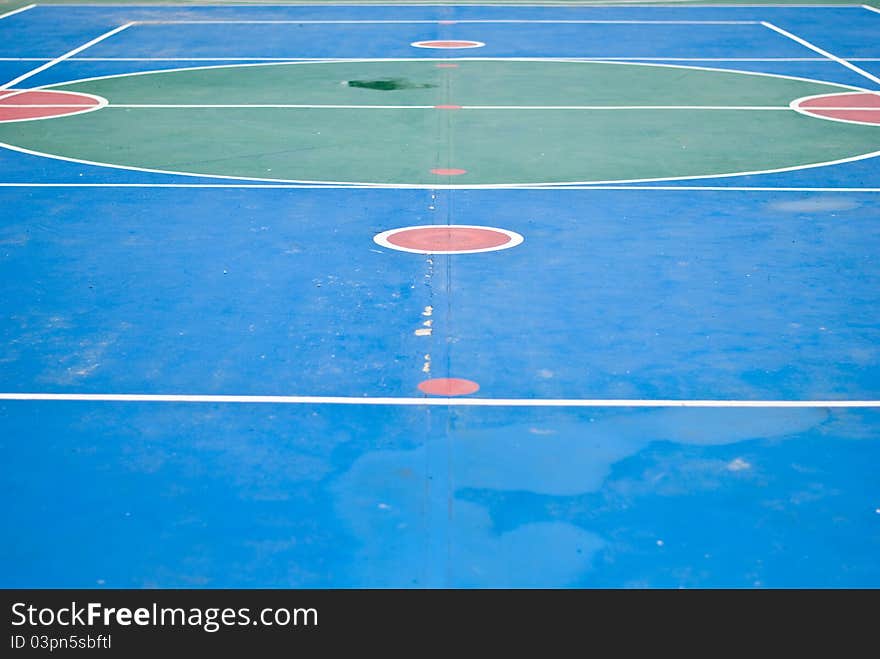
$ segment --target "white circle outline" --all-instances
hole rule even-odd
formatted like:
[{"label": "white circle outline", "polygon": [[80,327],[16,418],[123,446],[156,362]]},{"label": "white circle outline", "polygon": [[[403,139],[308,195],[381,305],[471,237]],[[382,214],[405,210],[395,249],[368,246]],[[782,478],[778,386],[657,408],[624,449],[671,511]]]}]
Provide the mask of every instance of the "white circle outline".
[{"label": "white circle outline", "polygon": [[[417,48],[446,50],[469,49],[483,47],[487,44],[483,42],[471,40],[445,39],[436,39],[432,40],[425,40],[413,42],[410,45]],[[469,45],[453,46],[444,46],[426,45],[429,44],[444,42],[448,42],[453,41],[461,43],[466,43]]]},{"label": "white circle outline", "polygon": [[878,127],[880,123],[874,122],[868,122],[824,115],[810,110],[823,110],[821,106],[811,108],[802,106],[803,102],[813,99],[834,96],[862,95],[866,94],[878,96],[878,92],[868,91],[859,92],[854,90],[845,92],[811,95],[793,100],[789,105],[791,109],[800,114],[808,117],[843,123]]},{"label": "white circle outline", "polygon": [[[521,234],[508,230],[490,226],[454,224],[450,225],[434,225],[428,224],[394,228],[375,235],[373,239],[375,243],[383,247],[397,251],[427,255],[446,255],[465,254],[498,251],[517,246],[523,242],[524,238]],[[500,233],[507,236],[510,240],[506,243],[492,247],[465,250],[431,251],[402,247],[391,243],[388,238],[402,232],[417,229],[427,229],[429,228],[451,228],[480,229]]]}]

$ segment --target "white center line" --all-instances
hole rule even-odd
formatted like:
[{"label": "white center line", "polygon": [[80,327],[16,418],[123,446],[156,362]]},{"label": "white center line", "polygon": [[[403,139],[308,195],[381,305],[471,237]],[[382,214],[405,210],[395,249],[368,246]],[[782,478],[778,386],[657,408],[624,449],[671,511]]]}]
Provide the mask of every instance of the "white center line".
[{"label": "white center line", "polygon": [[[654,110],[697,111],[789,111],[793,109],[789,106],[711,106],[689,105],[670,106],[650,105],[576,105],[554,106],[459,106],[447,107],[431,105],[347,105],[325,104],[132,104],[114,104],[105,107],[127,109],[334,109],[417,110],[494,110],[507,111],[530,110],[564,111],[568,110],[589,111]],[[0,100],[0,107],[62,108],[71,107],[82,107],[82,105],[56,104],[28,104],[4,103]],[[807,109],[826,110],[880,110],[880,108],[850,107],[818,107]]]},{"label": "white center line", "polygon": [[[320,104],[108,104],[105,108],[132,109],[332,109],[355,110],[426,110],[503,111],[647,111],[793,111],[792,106],[711,106],[689,105],[674,106],[630,105],[615,106],[611,105],[524,106],[455,106],[447,107],[431,105],[342,105]],[[90,107],[94,104],[71,104],[59,103],[39,104],[8,102],[4,99],[0,99],[0,108],[73,108]],[[880,107],[818,106],[800,108],[812,111],[880,111]]]}]

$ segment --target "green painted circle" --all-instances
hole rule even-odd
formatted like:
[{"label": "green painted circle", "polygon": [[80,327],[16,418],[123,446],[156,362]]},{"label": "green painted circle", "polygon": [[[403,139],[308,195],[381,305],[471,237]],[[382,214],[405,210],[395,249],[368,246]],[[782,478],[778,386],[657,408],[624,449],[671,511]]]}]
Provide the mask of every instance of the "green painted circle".
[{"label": "green painted circle", "polygon": [[[396,61],[314,62],[217,67],[118,76],[52,87],[107,97],[110,106],[88,114],[0,126],[0,141],[40,153],[110,165],[191,174],[304,182],[331,182],[429,186],[607,182],[723,175],[801,167],[860,156],[880,149],[880,129],[807,117],[786,108],[795,98],[844,91],[842,86],[766,75],[672,66],[556,61],[457,60],[458,68],[438,68],[436,59]],[[464,176],[446,177],[430,173],[434,169],[466,169]],[[282,107],[278,105],[365,106],[369,107]],[[435,109],[438,105],[466,106],[461,110]]]}]

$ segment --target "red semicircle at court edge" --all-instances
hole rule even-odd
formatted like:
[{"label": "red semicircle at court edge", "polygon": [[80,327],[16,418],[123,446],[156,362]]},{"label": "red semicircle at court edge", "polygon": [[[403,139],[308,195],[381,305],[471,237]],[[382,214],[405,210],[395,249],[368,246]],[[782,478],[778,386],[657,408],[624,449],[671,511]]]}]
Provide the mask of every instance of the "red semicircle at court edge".
[{"label": "red semicircle at court edge", "polygon": [[817,117],[842,121],[876,125],[880,126],[880,94],[868,92],[852,92],[854,93],[832,94],[808,98],[796,101],[793,107],[804,114]]},{"label": "red semicircle at court edge", "polygon": [[74,92],[47,90],[21,91],[15,90],[3,90],[0,94],[0,122],[7,122],[49,118],[82,113],[94,110],[104,106],[106,102],[99,98]]},{"label": "red semicircle at court edge", "polygon": [[479,390],[479,384],[470,380],[458,378],[436,378],[421,382],[418,386],[419,390],[426,394],[442,396],[457,396],[471,394]]}]

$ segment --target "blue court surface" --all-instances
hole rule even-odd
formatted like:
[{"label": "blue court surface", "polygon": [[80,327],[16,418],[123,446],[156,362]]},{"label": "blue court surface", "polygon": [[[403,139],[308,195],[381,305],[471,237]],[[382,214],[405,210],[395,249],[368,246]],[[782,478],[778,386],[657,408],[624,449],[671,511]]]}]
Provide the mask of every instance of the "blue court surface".
[{"label": "blue court surface", "polygon": [[[880,587],[880,10],[869,6],[137,5],[39,5],[0,15],[0,489],[2,500],[1,587],[382,587],[684,587],[689,588]],[[379,235],[406,227],[436,228],[405,239]]]}]

